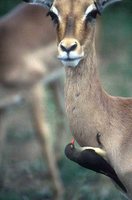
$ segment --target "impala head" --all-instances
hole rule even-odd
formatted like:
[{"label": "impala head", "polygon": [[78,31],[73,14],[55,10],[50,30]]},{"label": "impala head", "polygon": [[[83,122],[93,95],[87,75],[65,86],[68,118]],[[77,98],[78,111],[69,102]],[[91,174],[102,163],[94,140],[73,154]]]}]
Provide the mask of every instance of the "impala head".
[{"label": "impala head", "polygon": [[57,28],[58,42],[58,57],[65,66],[72,67],[76,67],[79,63],[89,52],[93,45],[94,40],[95,28],[95,21],[98,14],[101,14],[105,7],[120,0],[65,0],[53,0],[55,1],[49,0],[25,0],[33,4],[39,4],[43,6],[48,7],[49,9],[48,15],[50,15],[52,20],[56,24]]}]

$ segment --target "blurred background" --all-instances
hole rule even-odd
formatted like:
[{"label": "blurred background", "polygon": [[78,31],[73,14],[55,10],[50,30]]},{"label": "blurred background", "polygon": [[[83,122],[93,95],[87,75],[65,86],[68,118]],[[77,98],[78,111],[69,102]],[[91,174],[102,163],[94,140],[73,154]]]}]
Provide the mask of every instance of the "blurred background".
[{"label": "blurred background", "polygon": [[[32,121],[28,112],[27,111],[27,105],[23,102],[21,105],[8,109],[6,116],[6,131],[4,148],[1,153],[4,158],[1,169],[0,177],[4,175],[4,183],[1,187],[0,194],[0,200],[54,200],[52,181],[50,178],[48,166],[47,162],[41,154],[40,145],[36,138],[36,134],[32,125]],[[102,83],[104,87],[111,95],[132,96],[132,79],[131,81],[132,73],[131,61],[132,51],[132,1],[128,0],[124,0],[123,2],[106,10],[98,20],[98,30],[97,43],[98,55],[99,69]],[[56,98],[53,92],[53,87],[49,84],[45,84],[44,89],[46,92],[44,103],[47,121],[50,130],[52,143],[56,157],[57,164],[62,182],[65,190],[64,200],[117,200],[124,199],[108,178],[82,168],[68,160],[66,158],[63,154],[65,145],[72,139],[65,113],[60,113],[59,110]],[[20,0],[0,0],[0,16],[2,16],[8,12],[21,2]],[[64,74],[63,73],[58,78],[61,85],[61,92],[59,98],[64,106],[63,95]]]}]

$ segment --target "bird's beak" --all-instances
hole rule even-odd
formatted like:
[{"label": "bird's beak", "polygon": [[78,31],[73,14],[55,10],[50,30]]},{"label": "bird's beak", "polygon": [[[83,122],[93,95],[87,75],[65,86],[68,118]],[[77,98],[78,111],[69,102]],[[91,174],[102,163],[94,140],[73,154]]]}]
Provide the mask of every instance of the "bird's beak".
[{"label": "bird's beak", "polygon": [[74,145],[75,141],[74,137],[71,141],[71,144]]}]

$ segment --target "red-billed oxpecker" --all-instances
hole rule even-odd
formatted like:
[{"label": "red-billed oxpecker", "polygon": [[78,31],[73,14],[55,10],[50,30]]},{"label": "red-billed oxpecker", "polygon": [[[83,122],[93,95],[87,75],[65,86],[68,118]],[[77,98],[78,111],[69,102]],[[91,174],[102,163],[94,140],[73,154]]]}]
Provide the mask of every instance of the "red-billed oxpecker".
[{"label": "red-billed oxpecker", "polygon": [[124,185],[122,184],[113,168],[111,166],[107,161],[105,158],[105,151],[100,148],[85,147],[75,148],[75,144],[74,146],[75,141],[73,138],[72,140],[67,146],[66,144],[65,150],[65,154],[67,157],[67,158],[83,167],[96,172],[104,175],[111,178],[116,184],[119,188],[120,189],[125,193],[127,193],[127,191]]}]

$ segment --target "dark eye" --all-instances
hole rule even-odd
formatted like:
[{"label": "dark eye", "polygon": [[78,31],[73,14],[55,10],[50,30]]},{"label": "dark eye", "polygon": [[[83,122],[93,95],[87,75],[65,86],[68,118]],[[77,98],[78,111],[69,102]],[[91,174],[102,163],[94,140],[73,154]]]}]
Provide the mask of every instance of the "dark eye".
[{"label": "dark eye", "polygon": [[98,12],[97,10],[92,10],[86,17],[86,21],[93,21],[91,20],[96,19]]},{"label": "dark eye", "polygon": [[53,24],[58,24],[58,21],[59,23],[58,17],[54,12],[50,11],[47,13],[47,16],[50,16],[52,21],[55,23]]},{"label": "dark eye", "polygon": [[73,144],[70,145],[71,149],[75,148],[74,147]]}]

